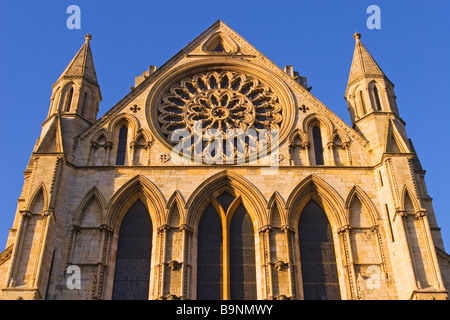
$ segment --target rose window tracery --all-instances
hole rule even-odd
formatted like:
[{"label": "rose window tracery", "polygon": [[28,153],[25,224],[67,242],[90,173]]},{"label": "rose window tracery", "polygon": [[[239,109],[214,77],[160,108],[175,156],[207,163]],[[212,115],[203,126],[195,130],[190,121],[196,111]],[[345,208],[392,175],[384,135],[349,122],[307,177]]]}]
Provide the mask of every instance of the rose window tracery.
[{"label": "rose window tracery", "polygon": [[[158,108],[157,117],[160,129],[165,138],[173,145],[178,144],[171,138],[178,129],[186,130],[188,136],[184,136],[184,141],[193,142],[194,131],[200,130],[203,137],[208,137],[208,139],[203,139],[201,149],[202,154],[212,144],[220,138],[224,139],[237,138],[247,133],[250,129],[257,135],[262,132],[267,137],[267,132],[279,130],[283,121],[283,109],[275,92],[267,85],[255,77],[240,72],[224,71],[213,71],[194,74],[172,84],[162,95]],[[209,157],[219,157],[225,154],[229,157],[236,157],[240,151],[247,153],[253,148],[258,148],[260,138],[253,136],[245,138],[243,149],[239,149],[239,143],[227,144],[223,141],[220,147]],[[192,145],[193,151],[196,147]]]}]

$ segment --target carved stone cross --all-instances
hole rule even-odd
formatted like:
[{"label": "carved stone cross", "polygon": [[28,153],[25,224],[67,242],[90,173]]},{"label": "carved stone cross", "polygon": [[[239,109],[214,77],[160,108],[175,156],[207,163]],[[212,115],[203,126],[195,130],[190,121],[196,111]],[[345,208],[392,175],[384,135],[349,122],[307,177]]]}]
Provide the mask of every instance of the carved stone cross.
[{"label": "carved stone cross", "polygon": [[130,107],[130,111],[131,110],[135,113],[141,109],[141,108],[136,105],[132,106],[134,107]]},{"label": "carved stone cross", "polygon": [[300,108],[299,106],[299,110],[303,112],[304,113],[305,113],[310,109],[304,105],[303,104]]}]

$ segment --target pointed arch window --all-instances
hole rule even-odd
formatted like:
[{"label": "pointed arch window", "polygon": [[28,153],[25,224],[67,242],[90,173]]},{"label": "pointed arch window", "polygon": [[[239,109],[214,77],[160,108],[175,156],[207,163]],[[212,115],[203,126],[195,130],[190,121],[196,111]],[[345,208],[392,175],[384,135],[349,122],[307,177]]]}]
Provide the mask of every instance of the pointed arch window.
[{"label": "pointed arch window", "polygon": [[320,126],[315,125],[312,130],[314,147],[314,151],[315,155],[316,165],[324,165],[323,149],[322,142],[321,131],[319,127]]},{"label": "pointed arch window", "polygon": [[374,85],[373,89],[373,93],[375,104],[375,108],[377,111],[381,111],[382,110],[381,105],[379,94],[378,90],[376,85]]},{"label": "pointed arch window", "polygon": [[240,204],[234,213],[230,225],[229,247],[230,253],[230,296],[231,300],[246,300],[257,299],[256,289],[255,250],[253,226],[251,219],[244,206]]},{"label": "pointed arch window", "polygon": [[149,286],[151,259],[152,235],[152,224],[148,210],[139,199],[129,210],[124,218],[120,227],[113,287],[112,300],[148,300],[149,296]]},{"label": "pointed arch window", "polygon": [[202,215],[198,227],[197,246],[197,300],[217,300],[222,299],[245,300],[257,299],[256,284],[255,244],[253,223],[249,214],[240,199],[225,192],[221,196],[212,199],[210,204],[206,208]]},{"label": "pointed arch window", "polygon": [[361,104],[363,114],[361,115],[365,115],[367,113],[364,99],[363,95],[363,91],[361,91],[363,90],[359,91],[359,96]]},{"label": "pointed arch window", "polygon": [[69,92],[66,104],[65,111],[65,112],[69,112],[71,107],[73,97],[73,93],[74,93],[73,87],[72,86]]},{"label": "pointed arch window", "polygon": [[302,146],[302,142],[301,138],[297,135],[294,140],[292,144],[292,153],[291,155],[293,164],[296,165],[304,165],[305,158],[304,154],[302,157],[302,151],[303,147]]},{"label": "pointed arch window", "polygon": [[222,269],[223,260],[222,243],[222,229],[221,220],[218,213],[212,205],[210,204],[205,210],[201,218],[198,228],[198,240],[197,275],[197,300],[222,300],[222,295],[223,274]]},{"label": "pointed arch window", "polygon": [[127,146],[127,138],[128,132],[127,125],[126,127],[125,125],[120,128],[119,135],[118,145],[116,161],[116,165],[124,165],[125,163],[126,154]]},{"label": "pointed arch window", "polygon": [[300,255],[304,296],[304,300],[340,300],[340,295],[335,254],[331,227],[326,215],[322,209],[315,201],[311,200],[305,207],[300,216],[298,227]]}]

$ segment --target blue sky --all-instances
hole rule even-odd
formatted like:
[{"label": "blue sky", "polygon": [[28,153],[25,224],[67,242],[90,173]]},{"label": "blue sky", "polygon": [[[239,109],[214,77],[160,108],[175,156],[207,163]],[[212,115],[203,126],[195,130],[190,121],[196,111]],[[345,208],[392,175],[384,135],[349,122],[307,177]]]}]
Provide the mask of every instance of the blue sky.
[{"label": "blue sky", "polygon": [[[84,42],[84,34],[91,33],[93,37],[91,44],[99,83],[101,87],[103,99],[100,105],[99,117],[126,95],[134,84],[134,78],[153,65],[160,66],[217,20],[222,20],[281,68],[291,64],[302,76],[307,76],[314,95],[349,124],[349,117],[344,97],[354,46],[353,33],[361,32],[363,43],[395,86],[400,115],[405,122],[408,134],[412,139],[426,173],[426,180],[447,251],[450,251],[450,200],[447,183],[450,179],[447,161],[450,157],[450,107],[449,17],[450,5],[449,0],[407,1],[350,0],[340,1],[273,1],[257,0],[225,1],[85,1],[48,1],[0,0],[0,143],[2,154],[0,161],[0,250],[4,247],[9,229],[12,225],[23,182],[23,174],[49,107],[52,86]],[[81,8],[81,30],[70,30],[66,27],[67,7],[74,4]],[[365,10],[374,3],[381,8],[381,30],[369,30],[365,24],[370,15]]]}]

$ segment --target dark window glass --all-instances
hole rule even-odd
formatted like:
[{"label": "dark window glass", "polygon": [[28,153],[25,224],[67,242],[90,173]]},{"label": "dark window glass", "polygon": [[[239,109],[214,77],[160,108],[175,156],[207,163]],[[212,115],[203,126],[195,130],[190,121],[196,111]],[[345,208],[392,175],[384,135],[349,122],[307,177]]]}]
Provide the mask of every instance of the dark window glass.
[{"label": "dark window glass", "polygon": [[363,115],[365,115],[367,111],[366,112],[366,108],[363,96],[363,92],[361,91],[359,91],[360,98],[363,111]]},{"label": "dark window glass", "polygon": [[85,110],[87,99],[87,92],[85,92],[83,98],[82,106],[80,114],[84,117],[85,116],[84,112],[85,114]]},{"label": "dark window glass", "polygon": [[118,148],[117,152],[116,165],[124,165],[125,161],[125,157],[127,144],[127,128],[128,127],[124,126],[120,129],[119,133],[119,137]]},{"label": "dark window glass", "polygon": [[322,140],[320,128],[318,126],[314,126],[312,130],[313,136],[314,148],[316,163],[316,165],[322,165],[324,164],[323,151]]},{"label": "dark window glass", "polygon": [[200,220],[198,228],[197,278],[197,300],[222,300],[222,286],[223,282],[222,265],[222,256],[223,252],[222,245],[222,225],[219,215],[213,206],[210,204],[205,210]]},{"label": "dark window glass", "polygon": [[381,110],[381,106],[378,90],[376,86],[374,86],[373,89],[374,99],[375,97],[376,110]]},{"label": "dark window glass", "polygon": [[235,199],[234,196],[233,196],[227,192],[225,192],[218,197],[217,196],[217,200],[222,207],[225,212],[227,212],[228,209],[231,204],[234,200]]},{"label": "dark window glass", "polygon": [[304,295],[305,300],[339,300],[340,296],[335,255],[331,227],[325,214],[315,201],[310,201],[306,206],[301,214],[298,227],[301,265]]},{"label": "dark window glass", "polygon": [[71,88],[69,93],[67,102],[66,109],[65,111],[68,112],[70,111],[73,95],[73,88]]},{"label": "dark window glass", "polygon": [[230,238],[229,242],[230,254],[230,298],[233,300],[253,300],[257,298],[256,287],[255,245],[254,240],[254,233],[252,221],[244,206],[241,203],[234,213],[230,225]]},{"label": "dark window glass", "polygon": [[225,50],[222,44],[223,43],[219,43],[215,48],[213,51],[214,52],[224,52]]},{"label": "dark window glass", "polygon": [[144,205],[141,201],[137,201],[130,209],[124,218],[120,227],[115,270],[112,299],[115,300],[148,300],[149,290],[149,283],[151,260],[152,232],[152,225],[149,213]]}]

